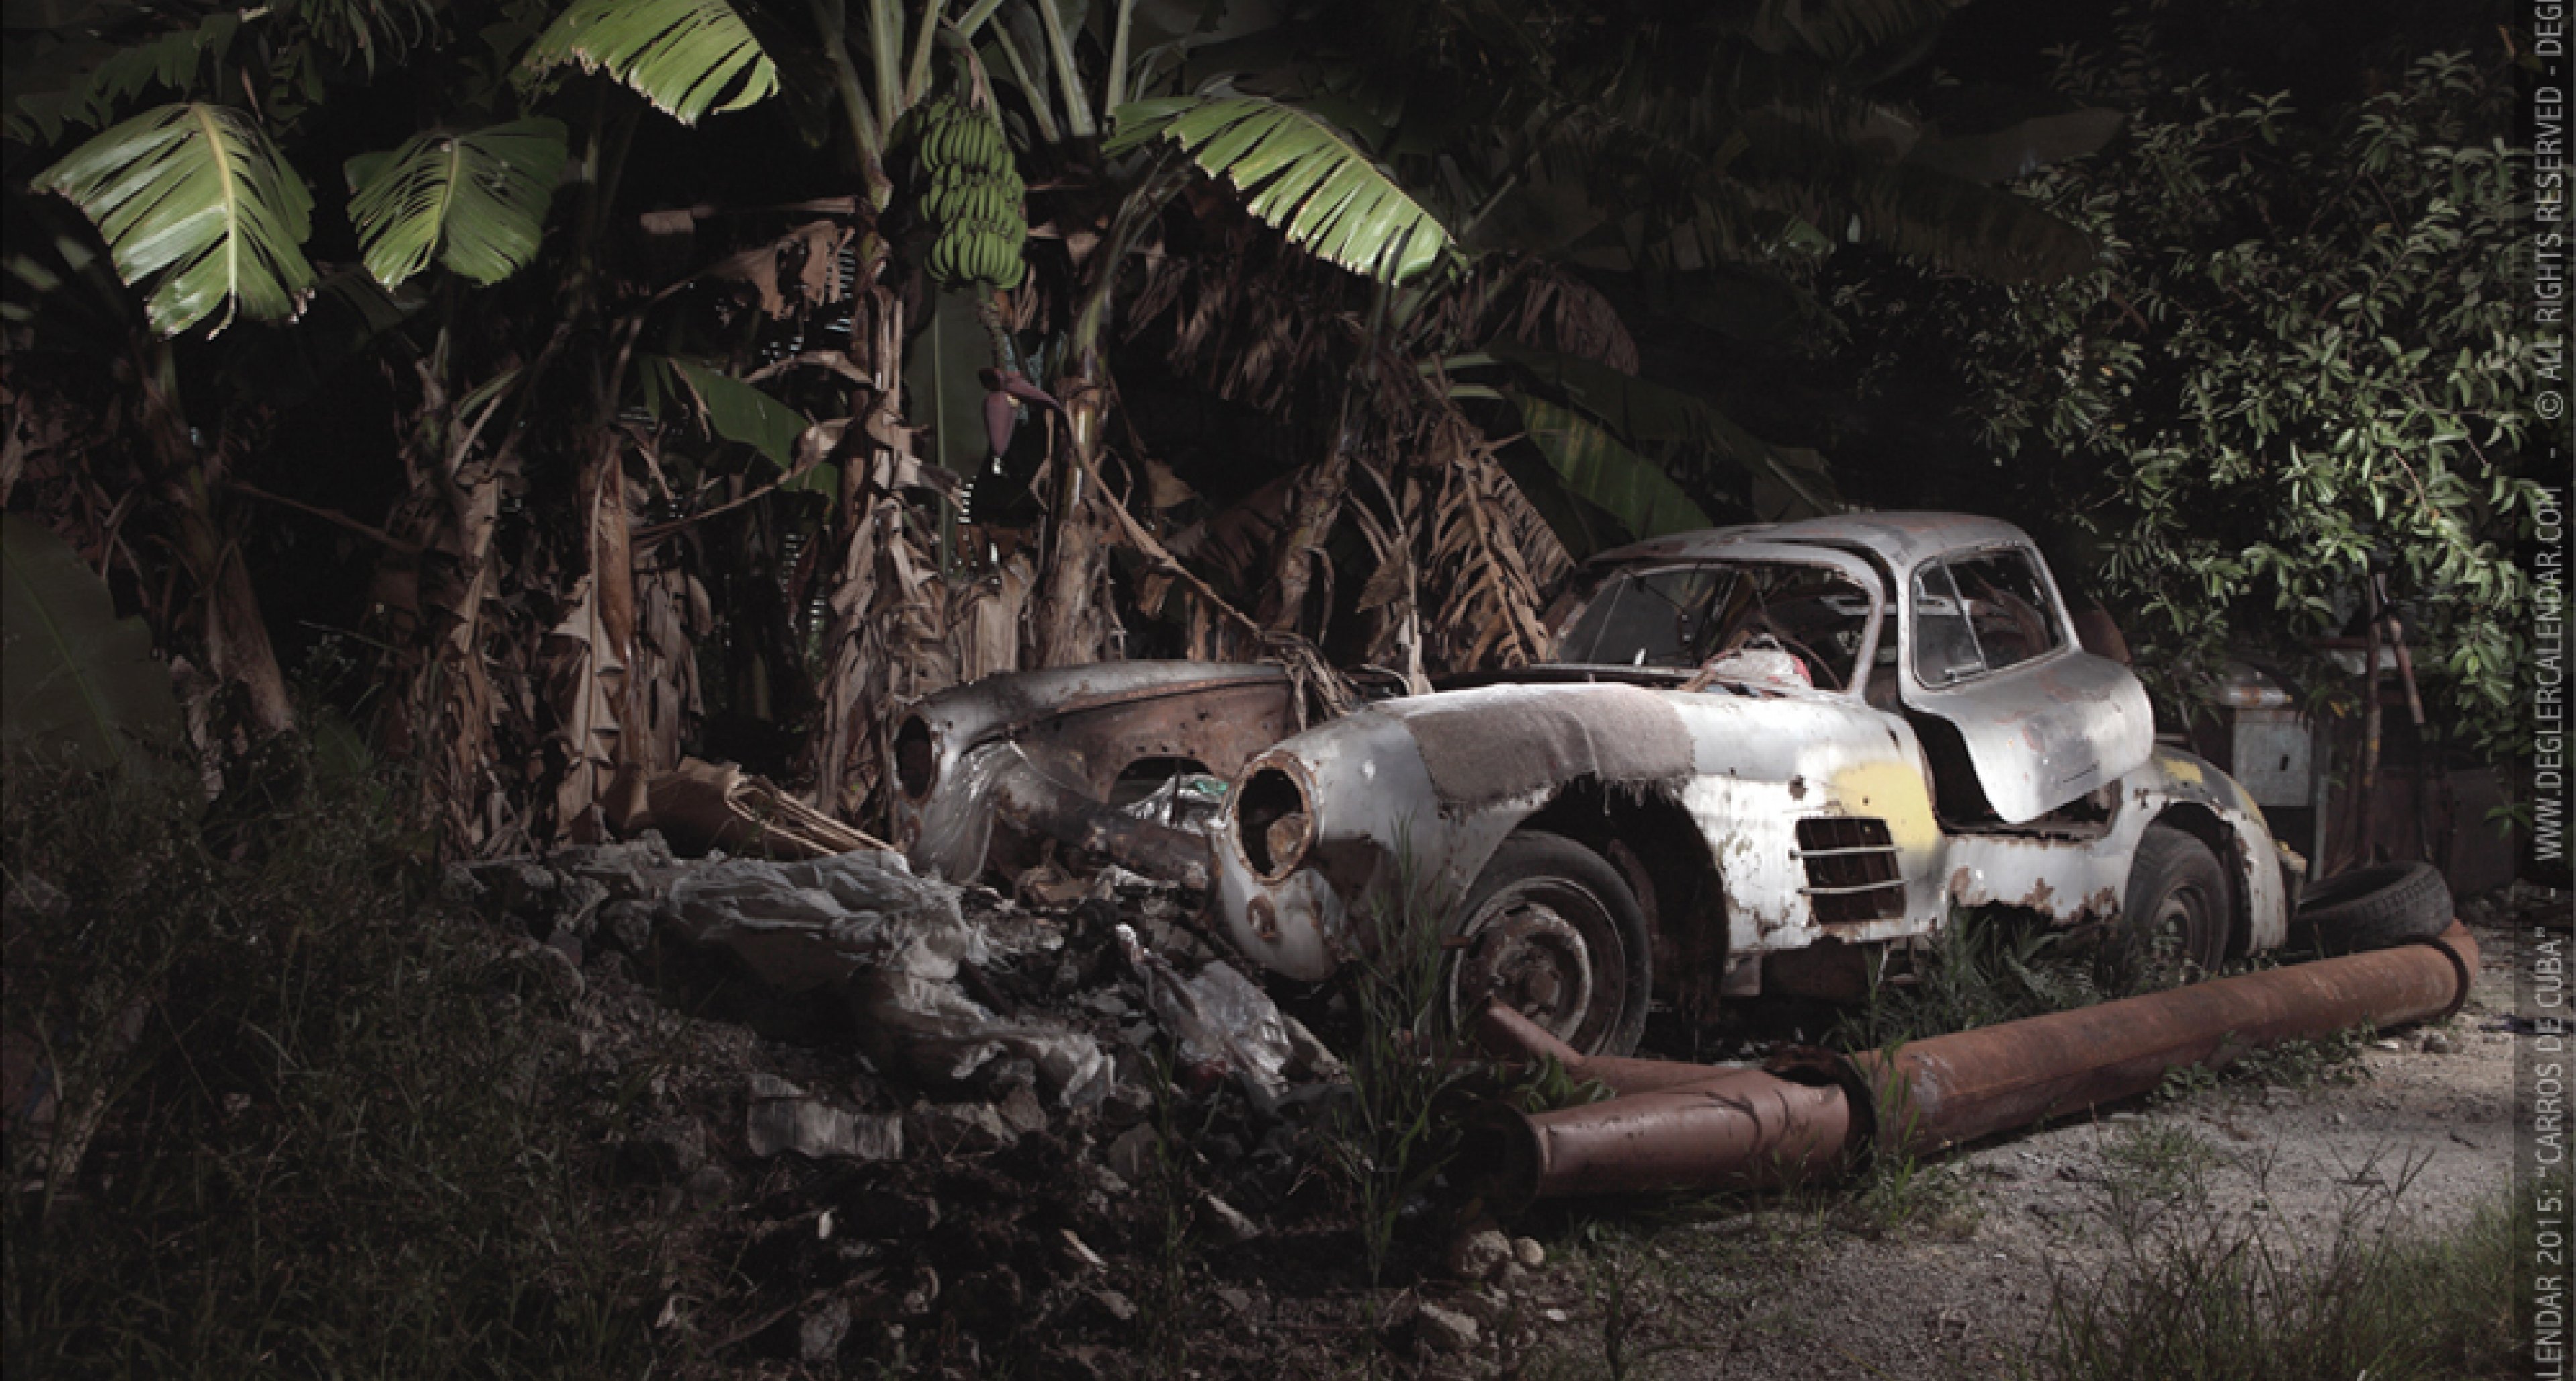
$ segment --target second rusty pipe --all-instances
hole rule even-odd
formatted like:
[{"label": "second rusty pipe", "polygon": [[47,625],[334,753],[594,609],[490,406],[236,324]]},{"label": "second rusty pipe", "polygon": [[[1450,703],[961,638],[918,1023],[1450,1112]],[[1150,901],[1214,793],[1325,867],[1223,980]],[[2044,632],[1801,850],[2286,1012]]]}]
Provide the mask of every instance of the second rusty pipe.
[{"label": "second rusty pipe", "polygon": [[1664,1060],[1584,1055],[1518,1012],[1497,1001],[1490,1002],[1477,1018],[1474,1034],[1479,1043],[1495,1057],[1529,1063],[1552,1059],[1578,1083],[1599,1082],[1621,1098],[1671,1087],[1702,1083],[1721,1075],[1747,1071]]},{"label": "second rusty pipe", "polygon": [[2290,1040],[2319,1038],[2366,1023],[2387,1027],[2446,1016],[2463,1004],[2478,968],[2477,943],[2455,922],[2439,939],[2277,968],[1910,1043],[1889,1054],[1871,1052],[1850,1058],[1871,1096],[1875,1142],[1880,1150],[1925,1154],[2033,1122],[2152,1091],[2171,1070],[2191,1066],[2222,1067],[2246,1053]]},{"label": "second rusty pipe", "polygon": [[1778,1182],[1828,1171],[1852,1150],[1926,1154],[2032,1122],[2150,1091],[2174,1068],[2223,1065],[2252,1050],[2289,1040],[2317,1038],[2364,1023],[2393,1027],[2458,1011],[2478,970],[2478,947],[2456,923],[2437,940],[2290,966],[1941,1037],[1842,1061],[1843,1080],[1806,1080],[1761,1070],[1582,1056],[1496,1004],[1479,1019],[1478,1034],[1496,1054],[1554,1058],[1578,1079],[1598,1079],[1622,1094],[1607,1101],[1531,1115],[1505,1111],[1481,1139],[1490,1191],[1500,1200]]}]

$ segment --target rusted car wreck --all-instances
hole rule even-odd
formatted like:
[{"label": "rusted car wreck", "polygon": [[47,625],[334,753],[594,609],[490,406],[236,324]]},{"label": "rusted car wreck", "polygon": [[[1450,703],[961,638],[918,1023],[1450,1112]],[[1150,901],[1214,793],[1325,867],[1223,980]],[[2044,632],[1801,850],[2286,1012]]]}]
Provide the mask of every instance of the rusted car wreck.
[{"label": "rusted car wreck", "polygon": [[[1954,907],[2005,903],[2067,926],[2119,926],[2201,971],[2285,938],[2286,874],[2258,806],[2214,766],[2155,740],[2148,697],[2127,667],[2080,647],[2058,587],[2026,535],[1998,520],[1943,514],[1868,514],[1671,536],[1606,553],[1587,564],[1551,662],[1301,725],[1301,691],[1281,668],[1183,663],[1112,664],[1003,677],[929,698],[899,725],[897,831],[916,868],[962,879],[1025,839],[1052,836],[1210,891],[1217,919],[1242,952],[1288,978],[1320,981],[1370,944],[1371,903],[1406,877],[1456,923],[1451,998],[1462,1016],[1495,998],[1587,1054],[1631,1050],[1655,996],[1695,1010],[1765,992],[1857,997],[1878,957],[1938,934]],[[1120,808],[1143,785],[1186,769],[1232,783],[1204,834]]]}]

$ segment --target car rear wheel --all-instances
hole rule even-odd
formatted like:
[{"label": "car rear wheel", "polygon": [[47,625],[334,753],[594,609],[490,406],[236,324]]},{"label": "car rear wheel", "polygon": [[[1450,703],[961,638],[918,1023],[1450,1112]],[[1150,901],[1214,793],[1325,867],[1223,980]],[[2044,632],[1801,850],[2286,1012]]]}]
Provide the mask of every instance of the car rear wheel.
[{"label": "car rear wheel", "polygon": [[2225,872],[2207,843],[2181,829],[2156,823],[2146,829],[2132,863],[2124,899],[2123,918],[2112,961],[2112,983],[2119,988],[2165,988],[2215,975],[2226,958],[2230,915],[2229,888]]},{"label": "car rear wheel", "polygon": [[1528,831],[1507,838],[1468,892],[1446,980],[1452,1016],[1465,1023],[1495,997],[1584,1054],[1626,1055],[1634,1049],[1643,1032],[1651,986],[1649,939],[1641,910],[1629,886],[1601,856],[1562,836]]}]

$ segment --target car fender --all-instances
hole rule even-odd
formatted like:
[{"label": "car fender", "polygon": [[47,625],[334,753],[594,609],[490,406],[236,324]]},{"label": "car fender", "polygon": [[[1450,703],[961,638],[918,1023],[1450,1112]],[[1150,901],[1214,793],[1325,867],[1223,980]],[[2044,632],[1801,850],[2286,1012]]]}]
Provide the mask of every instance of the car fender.
[{"label": "car fender", "polygon": [[2258,806],[2222,771],[2186,751],[2159,744],[2146,763],[2118,779],[2116,808],[2107,828],[2087,838],[2031,829],[1952,836],[1947,852],[1943,892],[1950,907],[2002,905],[2036,911],[2065,926],[2109,921],[2119,913],[2138,846],[2148,828],[2161,820],[2189,830],[2211,844],[2238,887],[2246,947],[2257,952],[2279,946],[2286,934],[2286,907],[2271,836]]}]

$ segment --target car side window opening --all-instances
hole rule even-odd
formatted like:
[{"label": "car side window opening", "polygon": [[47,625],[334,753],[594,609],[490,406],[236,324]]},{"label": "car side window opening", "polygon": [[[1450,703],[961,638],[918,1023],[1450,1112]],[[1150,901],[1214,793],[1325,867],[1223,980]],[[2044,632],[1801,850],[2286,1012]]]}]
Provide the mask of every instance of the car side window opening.
[{"label": "car side window opening", "polygon": [[2064,645],[2065,636],[2037,574],[2024,552],[2000,551],[1919,568],[1913,581],[1914,663],[1917,680],[1935,689],[2038,658]]},{"label": "car side window opening", "polygon": [[2027,554],[2008,549],[1950,563],[1950,569],[1988,670],[2000,670],[2044,655],[2062,646],[2066,640],[2054,617],[2052,605]]},{"label": "car side window opening", "polygon": [[1554,658],[1558,663],[1691,669],[1748,649],[1786,651],[1805,671],[1807,684],[1838,690],[1853,680],[1874,601],[1865,589],[1834,570],[1791,563],[1708,564],[1624,571],[1602,585],[1570,627]]},{"label": "car side window opening", "polygon": [[1915,572],[1912,591],[1915,675],[1925,686],[1938,688],[1976,675],[1986,668],[1947,566],[1929,564]]}]

